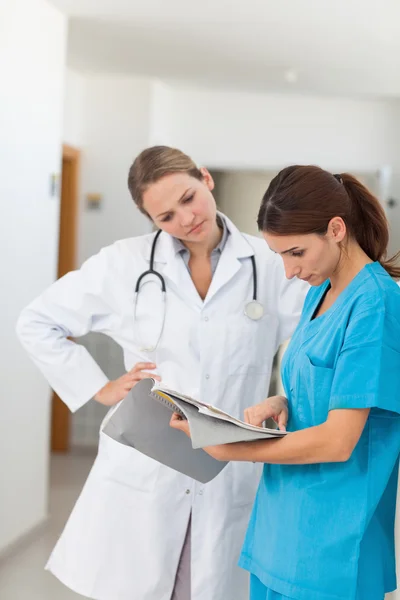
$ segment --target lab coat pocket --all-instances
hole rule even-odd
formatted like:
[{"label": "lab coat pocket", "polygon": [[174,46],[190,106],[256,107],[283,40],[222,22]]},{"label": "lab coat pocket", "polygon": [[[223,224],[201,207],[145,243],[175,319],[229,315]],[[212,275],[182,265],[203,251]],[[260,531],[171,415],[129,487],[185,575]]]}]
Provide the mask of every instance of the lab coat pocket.
[{"label": "lab coat pocket", "polygon": [[245,314],[240,315],[233,315],[227,318],[226,323],[227,328],[225,337],[226,341],[225,351],[229,361],[228,370],[228,375],[244,375],[251,371],[252,375],[257,375],[268,374],[270,370],[273,357],[276,351],[277,325],[277,320],[273,315],[266,314],[258,321],[249,319]]},{"label": "lab coat pocket", "polygon": [[321,424],[326,421],[328,415],[330,396],[334,373],[334,369],[329,367],[315,365],[310,357],[306,356],[305,372],[303,375],[306,382],[306,395],[305,402],[309,402],[311,420],[313,426]]},{"label": "lab coat pocket", "polygon": [[160,463],[146,456],[135,449],[115,441],[105,434],[100,432],[99,457],[104,478],[111,482],[126,486],[144,492],[152,492],[156,485],[160,467]]}]

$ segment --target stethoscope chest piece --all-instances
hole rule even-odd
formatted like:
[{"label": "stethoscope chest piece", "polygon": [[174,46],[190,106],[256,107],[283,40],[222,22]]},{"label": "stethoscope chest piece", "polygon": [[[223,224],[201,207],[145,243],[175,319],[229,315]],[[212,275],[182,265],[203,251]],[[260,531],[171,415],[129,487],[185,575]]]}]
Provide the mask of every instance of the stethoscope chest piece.
[{"label": "stethoscope chest piece", "polygon": [[245,305],[244,312],[246,316],[250,319],[254,321],[258,321],[259,320],[263,317],[264,313],[264,309],[262,304],[256,300],[252,300]]}]

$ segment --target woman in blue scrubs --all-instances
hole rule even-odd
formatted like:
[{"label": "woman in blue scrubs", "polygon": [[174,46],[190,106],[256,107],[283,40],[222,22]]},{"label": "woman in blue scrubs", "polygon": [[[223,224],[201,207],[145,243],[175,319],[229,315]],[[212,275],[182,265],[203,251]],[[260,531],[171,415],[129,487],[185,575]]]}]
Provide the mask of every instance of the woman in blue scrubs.
[{"label": "woman in blue scrubs", "polygon": [[[394,541],[394,523],[400,447],[400,290],[394,279],[400,278],[400,270],[393,259],[387,261],[388,227],[382,207],[363,185],[349,174],[333,175],[317,167],[293,166],[282,170],[271,183],[262,201],[257,223],[271,249],[282,256],[288,278],[299,277],[311,284],[300,322],[283,359],[282,376],[289,407],[288,435],[283,438],[211,447],[205,449],[215,458],[226,461],[256,461],[265,464],[239,564],[251,573],[250,600],[383,600],[384,594],[396,588]],[[268,405],[262,404],[247,409],[245,417],[248,422],[261,425]],[[174,416],[170,425],[190,434],[187,423]]]}]

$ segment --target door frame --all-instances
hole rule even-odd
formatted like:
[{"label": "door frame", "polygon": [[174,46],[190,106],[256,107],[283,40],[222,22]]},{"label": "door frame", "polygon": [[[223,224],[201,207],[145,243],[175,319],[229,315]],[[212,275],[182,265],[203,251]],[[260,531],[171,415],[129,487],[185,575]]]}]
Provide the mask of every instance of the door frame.
[{"label": "door frame", "polygon": [[[78,228],[78,208],[79,186],[80,152],[77,148],[64,144],[62,148],[62,164],[60,192],[60,214],[57,279],[66,273],[76,268]],[[52,398],[51,423],[51,439],[50,444],[52,452],[68,452],[70,447],[70,411],[54,391]]]}]

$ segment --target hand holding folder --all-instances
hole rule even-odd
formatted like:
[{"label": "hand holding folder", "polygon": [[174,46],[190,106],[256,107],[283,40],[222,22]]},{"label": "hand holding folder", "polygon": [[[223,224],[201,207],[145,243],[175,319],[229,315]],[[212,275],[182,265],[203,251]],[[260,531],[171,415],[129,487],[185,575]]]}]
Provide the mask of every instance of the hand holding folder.
[{"label": "hand holding folder", "polygon": [[[284,436],[286,432],[275,429],[268,429],[247,424],[216,407],[194,399],[169,389],[151,379],[144,379],[134,386],[126,398],[111,411],[103,423],[103,432],[118,442],[132,447],[152,458],[203,483],[210,481],[223,469],[226,464],[209,456],[202,448],[209,446],[242,441],[249,441]],[[189,421],[191,433],[191,439],[169,426],[172,412],[176,412]]]}]

